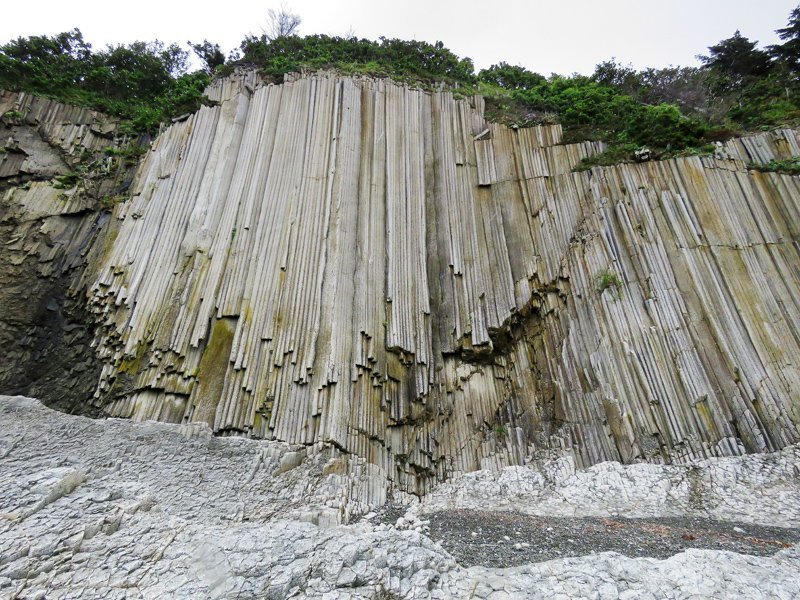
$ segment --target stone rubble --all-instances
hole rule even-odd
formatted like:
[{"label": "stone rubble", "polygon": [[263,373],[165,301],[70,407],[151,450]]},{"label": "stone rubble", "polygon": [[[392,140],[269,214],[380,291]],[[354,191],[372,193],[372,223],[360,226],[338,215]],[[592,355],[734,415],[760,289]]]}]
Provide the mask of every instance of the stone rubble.
[{"label": "stone rubble", "polygon": [[[639,510],[650,515],[694,514],[701,509],[690,503],[676,473],[693,467],[601,464],[585,471],[575,470],[562,460],[536,467],[515,467],[495,474],[477,472],[442,485],[420,504],[393,489],[396,499],[410,507],[397,526],[372,525],[378,507],[359,502],[365,486],[385,478],[366,464],[331,448],[212,436],[207,426],[91,419],[54,412],[31,398],[0,397],[0,598],[40,599],[159,598],[492,598],[794,598],[800,596],[800,545],[763,557],[707,550],[689,550],[665,560],[630,558],[609,552],[502,569],[460,566],[441,546],[414,529],[426,527],[425,511],[448,506],[479,506],[484,510],[514,508],[549,514],[581,514],[581,502],[586,502],[585,515]],[[699,481],[714,481],[712,500],[724,501],[723,508],[703,505],[704,514],[797,526],[799,448],[791,447],[779,453],[695,462]],[[514,500],[502,506],[501,494],[510,494]],[[656,482],[678,482],[667,491]],[[747,495],[758,495],[759,508]],[[352,523],[360,513],[368,518]]]}]

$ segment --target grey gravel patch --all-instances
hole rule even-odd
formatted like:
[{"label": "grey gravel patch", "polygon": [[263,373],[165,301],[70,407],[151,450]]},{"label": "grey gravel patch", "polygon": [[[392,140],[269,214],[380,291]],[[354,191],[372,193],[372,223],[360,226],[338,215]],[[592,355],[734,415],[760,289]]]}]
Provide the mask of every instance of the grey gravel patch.
[{"label": "grey gravel patch", "polygon": [[[394,501],[390,501],[374,510],[375,517],[371,521],[376,524],[382,523],[388,525],[394,525],[399,518],[404,517],[409,507],[401,503]],[[462,511],[465,512],[473,512],[471,511]]]},{"label": "grey gravel patch", "polygon": [[675,517],[645,519],[540,517],[511,512],[454,510],[428,514],[430,535],[463,566],[509,567],[559,558],[583,556],[600,552],[613,551],[632,558],[646,557],[664,559],[691,548],[722,550],[757,556],[767,556],[800,542],[800,530],[697,518]]}]

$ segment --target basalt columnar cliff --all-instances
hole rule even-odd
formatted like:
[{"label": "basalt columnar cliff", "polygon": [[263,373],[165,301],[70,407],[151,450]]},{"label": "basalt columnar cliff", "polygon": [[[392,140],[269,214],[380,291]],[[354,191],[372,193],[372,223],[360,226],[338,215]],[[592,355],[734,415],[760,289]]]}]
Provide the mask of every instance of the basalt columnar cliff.
[{"label": "basalt columnar cliff", "polygon": [[217,434],[265,438],[306,446],[327,446],[370,463],[400,489],[419,494],[451,474],[569,454],[580,467],[607,460],[668,462],[778,450],[800,439],[800,177],[748,170],[748,163],[800,156],[800,133],[782,129],[718,144],[717,154],[572,171],[582,158],[602,151],[601,143],[562,144],[560,126],[512,129],[485,121],[481,97],[458,101],[449,92],[426,92],[383,80],[323,74],[291,77],[282,85],[263,85],[253,73],[240,73],[211,85],[208,106],[164,129],[141,160],[125,150],[132,144],[102,115],[19,94],[0,95],[5,153],[0,154],[0,336],[0,392],[34,395],[62,410],[143,420],[207,423]]}]

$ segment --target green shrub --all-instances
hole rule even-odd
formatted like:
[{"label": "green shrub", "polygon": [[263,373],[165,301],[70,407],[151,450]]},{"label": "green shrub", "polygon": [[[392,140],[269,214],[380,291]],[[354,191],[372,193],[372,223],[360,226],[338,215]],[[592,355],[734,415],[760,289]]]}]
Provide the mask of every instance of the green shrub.
[{"label": "green shrub", "polygon": [[284,74],[301,70],[337,69],[347,73],[360,73],[387,76],[403,81],[411,81],[426,84],[444,82],[454,85],[474,85],[476,80],[472,61],[467,58],[461,59],[449,50],[440,42],[434,44],[418,41],[408,41],[381,37],[378,41],[322,35],[313,35],[305,37],[285,36],[269,39],[265,34],[259,37],[249,36],[241,43],[241,58],[226,67],[227,72],[237,65],[249,65],[257,67],[261,73],[275,81],[280,82]]},{"label": "green shrub", "polygon": [[770,172],[789,175],[800,175],[800,157],[793,157],[793,158],[782,160],[773,160],[767,163],[750,163],[747,167],[762,172]]},{"label": "green shrub", "polygon": [[129,45],[109,46],[105,50],[95,51],[84,41],[80,31],[76,29],[53,36],[35,36],[17,39],[0,46],[0,88],[33,93],[67,103],[99,110],[127,121],[126,130],[133,132],[154,132],[163,121],[200,107],[203,89],[210,81],[208,74],[201,72],[186,74],[187,53],[175,44],[165,46],[159,42],[135,42]]},{"label": "green shrub", "polygon": [[54,188],[59,189],[68,189],[74,187],[81,180],[81,175],[77,172],[74,171],[55,178],[56,183],[53,186]]},{"label": "green shrub", "polygon": [[508,429],[505,424],[500,423],[496,423],[492,425],[490,430],[494,437],[497,442],[504,442],[507,438],[509,433]]},{"label": "green shrub", "polygon": [[[77,29],[52,36],[30,36],[0,45],[0,88],[25,91],[100,110],[123,120],[122,132],[152,132],[169,119],[198,109],[212,73],[226,75],[238,66],[256,67],[265,78],[279,83],[286,73],[303,70],[335,69],[346,74],[385,77],[430,89],[446,86],[460,99],[481,92],[486,98],[486,116],[504,124],[520,126],[557,122],[563,125],[565,143],[602,139],[609,147],[603,155],[584,161],[581,167],[633,159],[635,150],[646,146],[653,158],[706,152],[708,144],[744,132],[784,126],[800,126],[800,80],[797,76],[800,59],[800,9],[794,9],[786,29],[777,30],[783,43],[762,49],[739,33],[710,47],[703,67],[672,67],[639,71],[611,60],[599,64],[592,76],[543,76],[525,68],[501,62],[477,73],[471,60],[457,56],[442,44],[384,38],[372,40],[322,35],[246,36],[234,58],[226,61],[219,46],[207,40],[189,45],[204,63],[204,70],[187,73],[187,52],[174,44],[166,46],[160,42],[136,42],[94,51]],[[6,120],[17,118],[7,112]]]},{"label": "green shrub", "polygon": [[9,110],[2,115],[1,119],[8,121],[18,121],[25,116],[19,111],[15,110]]},{"label": "green shrub", "polygon": [[598,294],[601,294],[607,290],[612,288],[618,292],[616,293],[621,293],[622,286],[622,282],[616,273],[607,269],[600,272],[596,275],[596,290]]},{"label": "green shrub", "polygon": [[493,85],[506,90],[520,90],[531,89],[547,81],[542,75],[529,71],[523,67],[519,66],[512,66],[502,62],[481,71],[478,77],[481,82]]},{"label": "green shrub", "polygon": [[102,210],[111,211],[118,204],[125,202],[128,198],[124,195],[117,195],[113,196],[109,195],[105,195],[100,200],[100,207]]}]

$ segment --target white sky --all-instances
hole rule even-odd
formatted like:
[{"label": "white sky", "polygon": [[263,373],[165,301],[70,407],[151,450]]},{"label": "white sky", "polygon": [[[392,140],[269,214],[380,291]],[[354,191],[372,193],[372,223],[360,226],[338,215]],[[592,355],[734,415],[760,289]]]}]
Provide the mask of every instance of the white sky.
[{"label": "white sky", "polygon": [[[779,41],[773,30],[786,25],[789,14],[799,0],[464,0],[287,0],[286,5],[303,19],[300,34],[344,35],[351,31],[357,36],[376,40],[380,36],[440,41],[458,55],[471,57],[479,69],[501,61],[522,65],[541,74],[591,73],[596,64],[613,56],[638,68],[697,64],[695,56],[739,29],[742,34],[765,45]],[[221,45],[226,53],[236,47],[247,32],[260,34],[268,8],[279,8],[281,1],[197,0],[191,2],[136,0],[128,2],[47,0],[14,2],[10,0],[3,7],[0,22],[0,44],[20,36],[52,34],[78,27],[95,48],[138,40],[186,43],[206,38]]]}]

